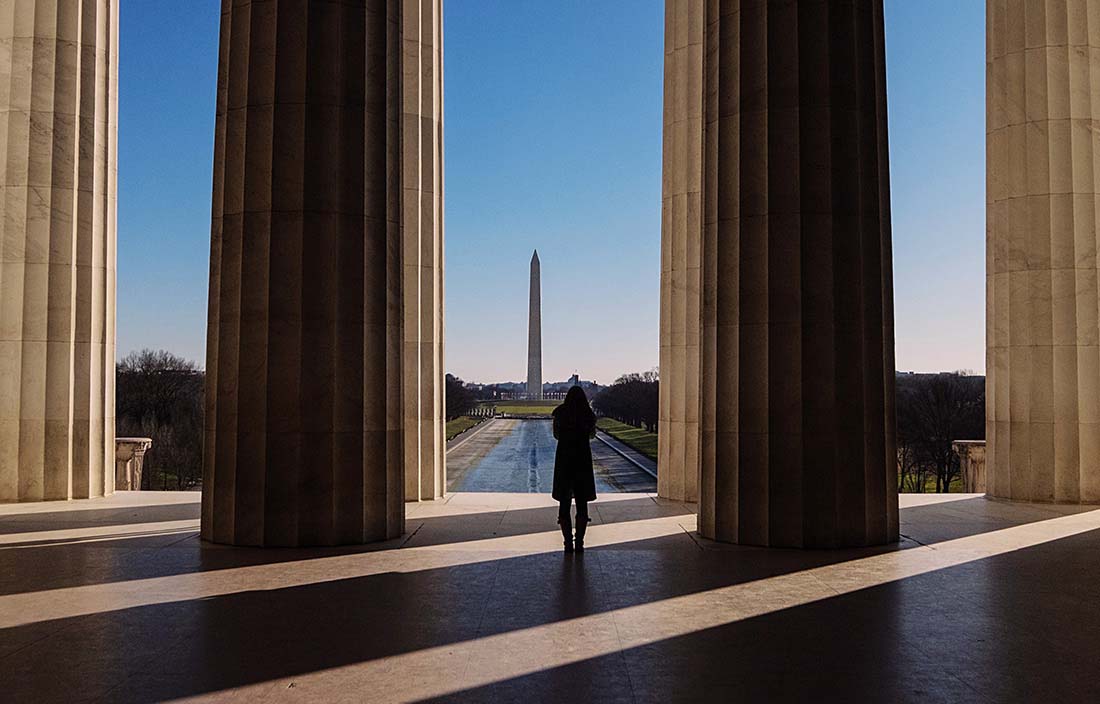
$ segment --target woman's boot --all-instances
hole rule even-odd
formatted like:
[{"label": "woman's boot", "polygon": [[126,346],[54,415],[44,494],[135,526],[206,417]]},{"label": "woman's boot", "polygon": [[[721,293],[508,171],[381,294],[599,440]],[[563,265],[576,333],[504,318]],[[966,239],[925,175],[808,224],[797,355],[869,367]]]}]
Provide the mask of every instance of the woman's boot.
[{"label": "woman's boot", "polygon": [[577,515],[576,533],[574,543],[576,552],[583,552],[584,548],[584,537],[589,519],[587,515]]},{"label": "woman's boot", "polygon": [[559,512],[558,521],[564,540],[564,552],[569,553],[574,552],[572,536],[572,528],[570,515],[568,511],[563,513]]}]

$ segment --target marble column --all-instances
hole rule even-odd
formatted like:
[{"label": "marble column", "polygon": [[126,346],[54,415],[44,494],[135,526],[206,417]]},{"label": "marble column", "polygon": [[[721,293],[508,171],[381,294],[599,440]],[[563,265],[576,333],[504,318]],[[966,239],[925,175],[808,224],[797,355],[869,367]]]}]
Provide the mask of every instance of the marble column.
[{"label": "marble column", "polygon": [[443,337],[444,327],[443,250],[443,81],[442,0],[402,0],[402,205],[404,348],[405,496],[406,500],[431,500],[443,496],[446,486],[445,453]]},{"label": "marble column", "polygon": [[0,5],[0,236],[0,501],[33,501],[104,496],[114,490],[114,387],[118,5],[113,0],[7,0]]},{"label": "marble column", "polygon": [[666,2],[664,92],[660,336],[660,387],[658,437],[658,495],[678,501],[697,501],[700,470],[700,372],[702,200],[703,128],[703,52],[706,22],[706,0],[670,0]]},{"label": "marble column", "polygon": [[1097,214],[1100,204],[1100,144],[1096,139],[1100,106],[1100,0],[1034,2],[988,0],[987,13],[987,493],[993,496],[1021,500],[1078,503],[1100,502],[1100,311]]},{"label": "marble column", "polygon": [[882,0],[767,2],[707,1],[705,40],[701,367],[703,432],[699,524],[702,535],[723,541],[764,546],[835,547],[880,544],[896,540],[899,532],[895,451],[893,322]]},{"label": "marble column", "polygon": [[403,430],[402,187],[401,0],[223,0],[213,196],[202,538],[216,542],[246,545],[285,546],[357,543],[395,537],[403,531],[405,462]]}]

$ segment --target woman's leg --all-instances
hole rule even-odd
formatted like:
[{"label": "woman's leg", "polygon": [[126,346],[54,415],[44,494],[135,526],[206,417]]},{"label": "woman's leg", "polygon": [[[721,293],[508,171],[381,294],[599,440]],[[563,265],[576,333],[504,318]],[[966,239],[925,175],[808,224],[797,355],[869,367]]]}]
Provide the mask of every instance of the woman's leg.
[{"label": "woman's leg", "polygon": [[571,549],[573,537],[572,534],[572,527],[570,506],[571,502],[568,498],[559,502],[559,509],[558,520],[567,549]]},{"label": "woman's leg", "polygon": [[587,524],[589,521],[587,501],[576,499],[577,512],[576,533],[576,544],[578,548],[582,548]]}]

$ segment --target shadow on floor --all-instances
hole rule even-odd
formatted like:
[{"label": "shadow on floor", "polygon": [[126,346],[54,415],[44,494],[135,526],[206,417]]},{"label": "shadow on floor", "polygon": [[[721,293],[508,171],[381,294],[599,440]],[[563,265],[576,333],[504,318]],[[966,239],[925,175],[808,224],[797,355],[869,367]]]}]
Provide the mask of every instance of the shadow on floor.
[{"label": "shadow on floor", "polygon": [[[722,608],[707,600],[713,591],[895,551],[897,547],[836,551],[773,550],[712,546],[685,549],[680,535],[593,548],[580,560],[552,553],[480,558],[472,563],[426,568],[412,556],[405,565],[379,574],[353,576],[304,563],[292,568],[309,571],[310,584],[281,588],[252,587],[244,576],[231,593],[114,610],[107,599],[88,615],[42,621],[0,630],[0,678],[13,701],[154,701],[219,692],[267,682],[273,688],[323,687],[337,690],[300,689],[301,697],[367,699],[389,687],[412,687],[420,679],[452,683],[444,701],[655,701],[748,699],[838,701],[1095,700],[1100,693],[1091,668],[1100,644],[1100,615],[1095,608],[1100,530],[915,576],[619,651],[611,641],[606,654],[516,677],[461,691],[461,673],[494,666],[493,662],[450,663],[446,654],[462,644],[535,630],[534,646],[544,648],[549,664],[571,647],[602,637],[623,637],[596,617],[682,597],[699,597],[692,609]],[[113,579],[138,579],[132,574],[176,574],[333,555],[345,552],[199,548],[132,551],[131,576],[114,572]],[[85,548],[65,554],[76,563],[28,567],[35,549],[6,551],[2,575],[17,571],[25,592],[45,590],[51,574],[106,576],[120,549]],[[1012,524],[1007,512],[969,498],[947,509],[941,504],[906,508],[902,519],[909,525],[941,525],[958,534],[967,511],[992,514],[972,523],[971,536]],[[556,624],[567,629],[541,640],[538,629]],[[501,652],[480,655],[506,662],[512,645],[505,641]],[[1015,525],[1052,516],[1040,510],[1016,521]],[[170,564],[176,552],[192,561]]]},{"label": "shadow on floor", "polygon": [[[198,503],[29,514],[38,518],[35,522],[19,522],[32,531],[93,527],[83,516],[74,522],[72,514],[96,513],[119,530],[81,542],[66,538],[0,544],[0,595],[145,579],[397,549],[451,545],[556,531],[556,510],[553,506],[513,509],[486,508],[439,516],[410,516],[405,535],[395,540],[361,546],[262,549],[219,546],[198,541],[198,531],[185,529],[159,531],[150,526],[134,530],[133,525],[199,518]],[[1090,509],[1085,507],[1007,504],[979,498],[969,498],[901,508],[902,534],[917,543],[937,542]],[[641,498],[594,503],[592,513],[595,526],[657,518],[692,515],[691,505]],[[111,560],[87,560],[83,551],[92,548],[117,550]],[[697,544],[709,550],[737,550],[747,549],[698,539]],[[6,521],[20,516],[5,516],[0,534],[13,535],[17,533]],[[858,551],[831,551],[832,559],[842,561]],[[920,535],[909,535],[913,524],[920,525]],[[157,559],[151,559],[149,551],[157,551]]]},{"label": "shadow on floor", "polygon": [[688,634],[438,697],[424,698],[423,702],[551,701],[862,702],[1100,702],[1100,681],[1095,676],[1096,655],[1100,650],[1100,610],[1096,609],[1100,531],[1095,531]]},{"label": "shadow on floor", "polygon": [[[0,595],[138,580],[243,567],[394,550],[409,546],[426,547],[488,540],[557,531],[555,507],[478,510],[441,516],[409,517],[406,534],[394,540],[367,545],[324,548],[236,548],[199,542],[197,529],[156,530],[157,521],[199,519],[199,504],[125,508],[130,521],[128,525],[116,514],[123,509],[85,510],[78,513],[99,513],[118,530],[78,541],[67,537],[0,544]],[[592,505],[594,523],[604,525],[664,516],[691,516],[693,511],[685,505],[639,497]],[[36,522],[21,522],[30,531],[94,527],[88,520],[57,522],[57,516],[71,520],[71,514],[52,512],[27,515],[40,517]],[[87,560],[85,551],[90,549],[115,550],[111,560]],[[161,508],[189,508],[164,512]],[[17,532],[9,526],[8,536]]]},{"label": "shadow on floor", "polygon": [[143,523],[198,519],[201,506],[196,502],[128,506],[122,505],[99,509],[65,509],[65,502],[58,502],[58,511],[0,515],[0,535],[7,535],[48,530],[95,528],[114,525],[121,526]]}]

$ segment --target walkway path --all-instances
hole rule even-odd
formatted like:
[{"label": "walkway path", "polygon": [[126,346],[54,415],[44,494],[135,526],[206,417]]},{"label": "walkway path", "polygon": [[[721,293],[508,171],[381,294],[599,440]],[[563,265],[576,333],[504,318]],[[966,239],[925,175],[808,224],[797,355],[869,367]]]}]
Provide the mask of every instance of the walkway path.
[{"label": "walkway path", "polygon": [[634,465],[642,469],[655,479],[657,475],[657,465],[656,461],[629,446],[605,432],[597,430],[597,437],[604,445],[609,446],[620,455],[625,455],[628,460]]},{"label": "walkway path", "polygon": [[[552,433],[552,422],[547,420],[495,419],[488,422],[465,442],[457,444],[448,453],[448,491],[480,492],[485,491],[508,492],[549,493],[552,489],[554,457],[557,445]],[[602,442],[592,441],[593,456],[596,467],[597,493],[616,492],[651,492],[656,490],[656,479],[624,458]]]}]

